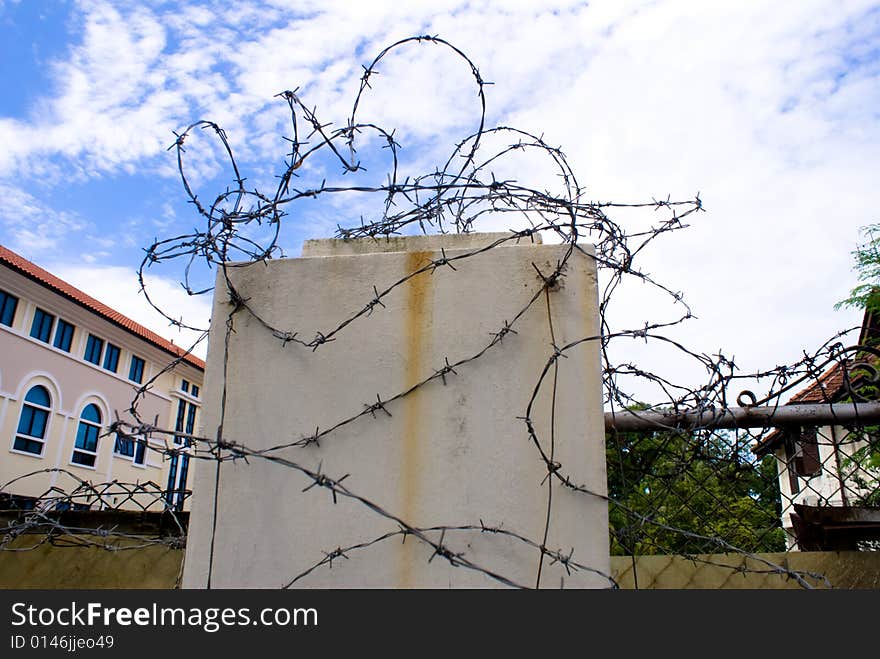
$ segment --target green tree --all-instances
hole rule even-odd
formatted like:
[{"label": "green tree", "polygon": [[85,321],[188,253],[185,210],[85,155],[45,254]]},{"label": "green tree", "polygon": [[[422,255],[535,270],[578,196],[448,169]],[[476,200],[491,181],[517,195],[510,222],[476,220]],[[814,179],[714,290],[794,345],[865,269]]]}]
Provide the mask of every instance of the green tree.
[{"label": "green tree", "polygon": [[854,269],[857,273],[858,284],[851,290],[849,296],[835,305],[834,309],[849,308],[857,308],[872,312],[880,311],[880,296],[874,293],[880,283],[880,224],[872,224],[861,228],[860,232],[865,239],[852,253],[855,261]]},{"label": "green tree", "polygon": [[[785,550],[784,533],[780,526],[779,492],[775,459],[772,455],[756,462],[747,446],[726,433],[697,433],[652,432],[647,434],[631,433],[610,433],[605,437],[609,495],[614,502],[609,507],[611,550],[614,555],[715,553],[728,551],[723,542],[745,551],[768,552]],[[719,539],[722,543],[704,538]]]},{"label": "green tree", "polygon": [[[861,228],[860,232],[865,239],[852,253],[854,258],[858,284],[852,289],[849,296],[835,305],[835,309],[846,308],[864,309],[868,314],[876,314],[880,309],[880,224],[872,224]],[[862,440],[864,444],[842,462],[843,477],[850,479],[862,494],[855,503],[864,506],[880,506],[880,427],[874,426],[852,430],[853,438]],[[861,399],[878,400],[878,386],[872,379],[859,387],[858,394]],[[880,342],[880,338],[874,332],[867,332],[865,341],[871,346],[876,347]],[[865,353],[868,360],[876,362],[872,355]]]}]

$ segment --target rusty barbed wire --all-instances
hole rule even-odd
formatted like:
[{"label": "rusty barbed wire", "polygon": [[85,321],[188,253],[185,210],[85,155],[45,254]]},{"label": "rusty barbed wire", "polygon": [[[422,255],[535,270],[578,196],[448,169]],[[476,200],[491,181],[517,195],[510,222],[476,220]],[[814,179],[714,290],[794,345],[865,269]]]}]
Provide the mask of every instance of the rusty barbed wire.
[{"label": "rusty barbed wire", "polygon": [[[280,587],[293,587],[318,569],[395,538],[411,536],[435,557],[508,587],[541,587],[545,566],[554,565],[570,577],[575,573],[597,574],[615,589],[615,577],[573,559],[578,547],[550,549],[547,545],[554,491],[560,488],[604,503],[609,507],[611,548],[636,553],[672,553],[711,563],[697,548],[742,554],[764,566],[761,570],[793,579],[801,586],[830,585],[820,574],[787,568],[760,555],[769,547],[784,547],[781,525],[795,498],[784,507],[779,487],[786,470],[772,475],[750,448],[765,441],[774,424],[728,432],[669,424],[634,435],[607,428],[608,494],[589,489],[557,459],[553,422],[546,437],[535,427],[533,406],[547,390],[555,413],[559,361],[589,344],[598,345],[602,361],[603,404],[613,418],[615,413],[706,411],[731,407],[728,397],[741,381],[769,380],[768,393],[762,398],[745,389],[736,398],[743,406],[783,405],[783,396],[808,383],[822,383],[829,369],[841,369],[843,391],[822,392],[823,402],[871,397],[865,390],[879,380],[873,362],[880,352],[864,346],[844,347],[847,329],[795,363],[744,374],[731,357],[692,350],[667,333],[694,317],[683,296],[636,266],[658,237],[688,228],[685,220],[705,210],[699,194],[690,200],[655,199],[631,203],[590,201],[561,150],[539,136],[508,126],[487,127],[486,83],[476,65],[455,46],[436,36],[415,36],[388,45],[365,69],[346,124],[334,129],[292,89],[278,94],[289,110],[291,133],[283,170],[270,193],[249,186],[226,132],[213,121],[196,121],[178,133],[172,146],[184,192],[203,224],[199,230],[156,241],[147,248],[137,276],[147,300],[175,327],[201,332],[201,338],[166,367],[167,373],[208,336],[208,330],[169,315],[148,293],[147,274],[157,264],[180,263],[181,284],[190,295],[212,294],[229,303],[223,331],[221,386],[219,427],[197,434],[169,430],[140,416],[137,404],[161,373],[140,387],[125,414],[110,425],[108,434],[145,443],[147,450],[215,462],[213,529],[220,514],[217,497],[223,463],[265,461],[299,474],[312,487],[360,504],[389,529],[356,543],[327,550],[315,563],[290,570],[294,575]],[[406,519],[342,483],[350,474],[331,476],[291,458],[291,451],[322,449],[340,429],[360,419],[392,416],[396,403],[433,383],[449,384],[466,368],[477,369],[486,354],[505,349],[504,338],[516,333],[520,319],[543,302],[552,342],[524,410],[510,410],[545,467],[546,516],[540,541],[507,527],[466,520],[457,525],[429,525]],[[388,396],[365,390],[362,407],[340,413],[337,422],[324,426],[306,423],[260,449],[224,432],[230,343],[239,316],[255,321],[285,349],[326,350],[347,331],[368,331],[371,317],[388,311],[385,302],[397,290],[419,276],[459,277],[458,265],[508,244],[538,239],[555,240],[565,247],[562,257],[548,270],[533,263],[535,282],[516,313],[500,319],[478,351],[445,356],[411,386]],[[303,201],[354,194],[379,199],[377,216],[349,226],[337,224],[336,236],[343,240],[379,240],[416,233],[472,233],[482,221],[506,218],[516,228],[485,246],[433,258],[392,282],[369,282],[370,293],[356,309],[340,310],[337,322],[323,328],[298,317],[296,326],[281,326],[236,288],[231,272],[283,256],[282,229],[289,211]],[[478,129],[455,145],[443,164],[427,174],[403,176],[396,132],[358,119],[361,103],[385,57],[410,46],[440,47],[468,69],[479,101]],[[573,258],[593,259],[602,279],[598,308],[600,332],[557,346],[550,302]],[[536,551],[535,582],[522,583],[468,557],[466,543],[452,540],[474,534],[495,534]],[[232,171],[232,185],[209,201],[200,198],[189,176],[186,157],[188,140],[200,132],[215,138]],[[676,315],[633,327],[616,327],[611,310],[623,283],[637,280],[668,299]],[[632,339],[667,347],[705,371],[705,383],[679,382],[617,355],[617,346]],[[376,141],[389,153],[389,167],[382,185],[305,182],[309,160],[326,157],[352,179],[366,171],[358,150]],[[554,165],[561,190],[536,189],[496,176],[495,166],[511,155],[541,156]],[[727,479],[739,486],[744,474],[752,474],[751,489],[736,500],[751,515],[747,500],[777,503],[772,520],[764,509],[758,517],[735,519],[725,529],[713,523],[705,505],[726,506],[731,496],[718,483]],[[817,444],[853,455],[871,442],[867,423],[856,423],[845,438],[824,438]],[[12,528],[10,534],[32,533],[48,525],[50,536],[86,534],[37,513]],[[647,227],[628,231],[608,214],[624,209],[660,213]],[[860,496],[872,501],[878,482],[870,464],[851,461],[845,468],[864,481]],[[80,483],[65,501],[86,495],[104,502],[104,486]],[[622,383],[632,379],[654,386],[662,398],[646,405],[643,392]],[[218,288],[200,285],[192,270],[203,266],[217,271]],[[650,442],[650,460],[630,465],[641,441]],[[157,506],[167,500],[168,492],[138,484],[155,495]],[[168,544],[184,542],[182,525],[179,534],[155,540]],[[482,157],[488,140],[503,141],[501,146]],[[680,493],[681,482],[692,482],[692,492]]]}]

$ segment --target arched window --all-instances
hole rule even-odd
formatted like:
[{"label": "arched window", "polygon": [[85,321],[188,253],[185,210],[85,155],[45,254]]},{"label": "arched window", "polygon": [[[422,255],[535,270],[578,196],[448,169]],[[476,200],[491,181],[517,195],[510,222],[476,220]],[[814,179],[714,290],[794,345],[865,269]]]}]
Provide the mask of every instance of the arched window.
[{"label": "arched window", "polygon": [[49,393],[45,387],[38,385],[31,388],[25,396],[13,448],[14,450],[32,454],[42,456],[45,443],[45,438],[51,405],[51,399]]},{"label": "arched window", "polygon": [[89,404],[84,409],[81,415],[77,433],[75,445],[71,461],[76,464],[93,467],[96,461],[98,438],[101,426],[101,414],[99,408],[94,404]]}]

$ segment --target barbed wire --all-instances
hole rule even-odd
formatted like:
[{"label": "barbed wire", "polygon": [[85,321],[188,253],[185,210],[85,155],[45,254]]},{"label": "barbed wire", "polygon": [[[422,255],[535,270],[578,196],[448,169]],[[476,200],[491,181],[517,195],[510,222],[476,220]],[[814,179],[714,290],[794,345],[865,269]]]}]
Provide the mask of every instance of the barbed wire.
[{"label": "barbed wire", "polygon": [[[578,548],[547,547],[554,492],[561,488],[609,507],[612,545],[629,552],[674,553],[711,563],[697,548],[736,553],[757,561],[764,571],[794,579],[800,586],[829,585],[822,575],[790,569],[760,556],[769,547],[782,547],[782,516],[788,512],[779,489],[784,472],[759,473],[763,463],[750,449],[773,429],[772,419],[761,429],[741,428],[728,432],[671,423],[640,433],[651,443],[650,458],[629,466],[640,440],[609,425],[607,437],[609,492],[596,491],[558,460],[554,422],[544,434],[535,423],[534,407],[541,396],[549,395],[555,416],[559,361],[591,344],[598,347],[602,363],[603,404],[613,419],[616,413],[707,411],[730,408],[729,395],[741,381],[769,380],[768,394],[760,397],[745,389],[735,397],[740,406],[783,405],[783,396],[826,377],[835,367],[843,373],[838,391],[822,391],[822,402],[871,397],[863,392],[878,380],[873,361],[880,353],[866,346],[844,347],[847,329],[795,363],[744,374],[731,357],[692,350],[674,337],[674,329],[694,317],[682,293],[660,282],[637,265],[658,237],[688,228],[685,221],[705,210],[699,193],[689,200],[654,199],[630,203],[590,201],[561,150],[534,134],[507,126],[487,127],[486,80],[465,53],[438,36],[417,36],[398,41],[382,51],[364,70],[350,114],[343,126],[334,129],[292,89],[277,95],[288,106],[291,129],[284,166],[271,193],[249,186],[226,132],[213,121],[196,121],[177,134],[173,145],[184,192],[202,222],[202,229],[156,241],[147,248],[137,275],[146,298],[173,326],[200,332],[199,340],[138,389],[130,407],[111,424],[107,434],[144,443],[150,451],[216,462],[214,483],[199,482],[199,490],[214,490],[208,588],[212,585],[221,464],[267,462],[305,477],[306,487],[327,490],[333,499],[354,501],[387,526],[370,538],[328,550],[312,564],[301,566],[282,587],[293,587],[318,570],[396,538],[413,538],[429,551],[428,563],[436,558],[509,587],[542,587],[545,567],[553,564],[569,577],[578,572],[600,576],[609,587],[618,587],[613,576],[573,558]],[[392,416],[398,402],[434,384],[450,385],[464,368],[478,369],[487,354],[505,350],[504,339],[516,333],[525,314],[544,308],[551,341],[546,358],[524,409],[507,411],[518,420],[547,473],[537,486],[545,490],[546,510],[539,540],[512,527],[484,524],[480,516],[445,526],[407,519],[343,483],[350,474],[330,475],[290,456],[301,449],[323,450],[340,430],[356,421]],[[327,350],[348,332],[365,333],[394,293],[416,277],[460,277],[459,266],[504,246],[537,240],[558,242],[561,256],[550,268],[532,263],[536,279],[515,313],[500,318],[479,349],[460,355],[447,355],[408,387],[386,396],[365,390],[362,407],[342,412],[330,426],[304,422],[284,437],[261,438],[259,445],[226,433],[230,346],[240,316],[255,322],[281,346],[313,352]],[[294,326],[279,323],[237,287],[234,272],[283,255],[281,242],[288,211],[302,201],[354,194],[378,199],[377,217],[335,229],[338,239],[379,241],[402,235],[476,232],[479,223],[504,219],[517,228],[483,246],[440,254],[391,282],[372,282],[360,305],[324,327],[299,317]],[[441,48],[464,66],[472,77],[480,107],[476,131],[455,145],[443,165],[426,174],[405,177],[400,171],[400,145],[394,131],[358,119],[364,97],[386,56],[413,46]],[[147,274],[156,264],[180,263],[181,284],[190,295],[212,294],[229,305],[226,317],[212,319],[221,365],[218,427],[199,434],[172,431],[141,417],[137,404],[161,376],[183,361],[209,332],[171,315],[148,293]],[[599,332],[557,345],[551,301],[564,282],[574,258],[593,261],[600,275]],[[526,584],[470,557],[457,538],[490,533],[536,551],[535,582]],[[209,202],[198,197],[186,166],[187,143],[200,131],[216,138],[233,174],[232,185]],[[615,327],[612,308],[625,281],[637,280],[669,300],[676,316],[632,327]],[[681,360],[702,367],[705,383],[679,382],[617,355],[617,346],[635,339],[674,349]],[[359,150],[377,141],[391,155],[383,185],[338,184],[303,180],[310,160],[325,156],[351,178],[366,171]],[[516,154],[546,158],[556,170],[557,191],[533,188],[495,175],[504,158]],[[751,490],[737,491],[737,506],[776,504],[771,517],[733,519],[725,530],[712,523],[706,500],[716,507],[730,504],[731,496],[718,482],[728,479],[739,488],[746,472],[756,476]],[[129,492],[127,502],[152,493],[158,506],[169,496],[157,486],[113,484],[115,491],[81,482],[64,501],[88,495],[105,507],[106,492]],[[83,533],[36,512],[7,533],[17,536],[49,526],[51,534]],[[851,455],[870,443],[869,423],[856,423],[846,437],[820,441],[837,451],[849,441]],[[648,227],[628,231],[608,215],[623,209],[659,213]],[[852,462],[846,467],[866,481],[860,492],[870,500],[877,483],[871,466]],[[217,272],[218,287],[202,286],[192,269],[204,266]],[[650,385],[663,396],[647,405],[640,386],[624,386],[631,380]],[[185,535],[182,525],[178,536],[156,540],[179,546]],[[483,157],[488,140],[502,141],[502,146]],[[691,479],[694,487],[684,496],[678,488]],[[674,522],[687,514],[695,528]],[[749,542],[739,547],[730,537]]]},{"label": "barbed wire", "polygon": [[[116,480],[104,483],[93,483],[64,468],[47,468],[20,475],[0,486],[0,513],[5,513],[7,523],[0,541],[0,551],[20,552],[33,550],[45,544],[64,547],[95,547],[111,551],[132,550],[158,545],[179,548],[185,547],[186,523],[176,511],[166,509],[166,489],[151,481],[133,483]],[[64,479],[61,483],[57,481],[42,493],[31,497],[4,497],[17,483],[39,479],[48,473]],[[149,525],[145,524],[141,513],[152,513]],[[95,520],[107,521],[107,525],[94,525]],[[185,500],[191,492],[180,492]],[[124,511],[128,515],[109,514]]]}]

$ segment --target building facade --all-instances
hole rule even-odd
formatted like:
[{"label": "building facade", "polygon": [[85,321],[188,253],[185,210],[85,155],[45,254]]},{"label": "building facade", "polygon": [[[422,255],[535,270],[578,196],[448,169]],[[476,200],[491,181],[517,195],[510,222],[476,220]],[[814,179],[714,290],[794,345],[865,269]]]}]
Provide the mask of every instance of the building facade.
[{"label": "building facade", "polygon": [[[60,507],[182,509],[187,506],[190,452],[189,439],[170,435],[130,438],[108,431],[114,421],[135,421],[129,411],[136,396],[139,418],[158,427],[189,435],[197,433],[205,362],[4,247],[0,248],[0,465],[0,506],[29,507],[57,500]],[[77,498],[65,500],[64,493],[79,492]]]},{"label": "building facade", "polygon": [[[780,498],[781,524],[786,533],[788,549],[816,550],[851,549],[880,546],[880,464],[877,459],[877,426],[866,424],[861,428],[840,423],[821,426],[795,426],[776,429],[761,439],[752,450],[758,458],[772,453],[776,460]],[[874,347],[880,338],[880,323],[872,312],[865,313],[858,346],[870,346],[850,359],[833,364],[811,384],[793,395],[786,405],[821,405],[852,401],[854,390],[873,399],[876,395],[876,383],[870,373],[876,373]]]},{"label": "building facade", "polygon": [[[816,427],[794,427],[775,430],[755,448],[755,452],[760,457],[772,453],[776,459],[782,513],[781,522],[786,534],[787,548],[791,550],[805,547],[799,527],[802,523],[800,510],[822,508],[827,510],[847,508],[858,505],[873,489],[860,475],[870,476],[857,459],[858,452],[866,446],[866,440],[851,434],[849,429],[841,425],[827,425]],[[824,374],[819,383],[799,393],[789,405],[806,404],[824,404],[839,399],[840,390],[834,387],[842,380],[840,367],[836,367]],[[821,385],[829,385],[832,396],[826,397]]]}]

